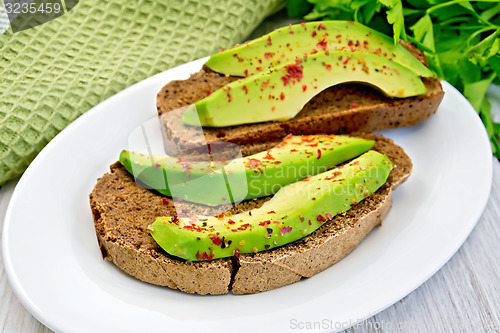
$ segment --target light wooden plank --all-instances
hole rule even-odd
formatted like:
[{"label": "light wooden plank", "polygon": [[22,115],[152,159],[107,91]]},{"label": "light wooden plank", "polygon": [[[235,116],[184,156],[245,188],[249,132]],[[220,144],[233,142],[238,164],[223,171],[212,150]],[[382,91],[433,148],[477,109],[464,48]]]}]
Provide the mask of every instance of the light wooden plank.
[{"label": "light wooden plank", "polygon": [[[499,161],[494,161],[494,170],[492,191],[486,208],[477,225],[467,240],[446,265],[429,280],[409,295],[392,306],[357,326],[345,331],[358,333],[391,332],[500,332],[500,170],[500,165]],[[389,325],[396,328],[399,322],[406,329],[398,330],[386,329]],[[377,327],[386,327],[378,330]]]}]

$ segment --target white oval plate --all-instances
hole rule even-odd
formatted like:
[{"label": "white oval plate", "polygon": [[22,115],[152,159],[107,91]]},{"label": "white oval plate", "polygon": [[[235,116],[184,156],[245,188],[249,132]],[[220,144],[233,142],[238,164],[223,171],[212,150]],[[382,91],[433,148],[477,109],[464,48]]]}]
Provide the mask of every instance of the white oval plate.
[{"label": "white oval plate", "polygon": [[464,97],[447,83],[442,82],[446,95],[437,113],[417,126],[382,132],[404,148],[414,162],[414,172],[408,181],[395,191],[393,207],[381,228],[377,228],[346,258],[318,275],[283,288],[254,295],[197,296],[147,284],[126,275],[109,262],[102,260],[96,239],[88,198],[97,178],[108,171],[108,166],[115,161],[133,128],[155,116],[155,94],[170,80],[183,79],[199,69],[206,59],[200,59],[149,78],[117,94],[90,110],[60,133],[35,159],[17,185],[6,214],[3,232],[3,252],[5,268],[14,291],[26,308],[40,321],[55,331],[74,332],[158,332],[231,331],[246,332],[299,330],[313,325],[316,329],[307,331],[330,331],[345,328],[380,311],[404,297],[434,274],[457,250],[472,230],[485,206],[491,186],[492,156],[487,136],[478,116]]}]

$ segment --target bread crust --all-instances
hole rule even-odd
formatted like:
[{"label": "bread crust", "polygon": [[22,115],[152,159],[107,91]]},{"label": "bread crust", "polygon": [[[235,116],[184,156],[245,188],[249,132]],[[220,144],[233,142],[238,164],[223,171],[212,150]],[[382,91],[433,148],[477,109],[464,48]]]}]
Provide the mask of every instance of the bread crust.
[{"label": "bread crust", "polygon": [[[377,134],[356,134],[359,136],[377,140],[374,149],[386,155],[395,164],[385,185],[374,194],[343,214],[336,216],[307,237],[279,248],[254,254],[243,254],[236,258],[225,258],[209,261],[191,262],[168,255],[154,241],[147,228],[157,216],[168,215],[174,210],[172,201],[153,191],[145,189],[136,184],[132,176],[117,162],[111,166],[111,171],[100,178],[90,196],[90,204],[93,214],[97,238],[103,257],[111,261],[125,272],[145,282],[180,290],[188,293],[207,294],[225,294],[231,290],[235,294],[254,293],[273,289],[299,281],[303,277],[310,277],[332,265],[353,250],[375,226],[381,224],[392,203],[392,190],[407,179],[412,169],[412,163],[401,147],[394,144],[391,140]],[[241,202],[232,213],[247,210],[260,205],[269,198]],[[184,203],[186,209],[202,212],[206,208],[199,205]]]},{"label": "bread crust", "polygon": [[166,215],[173,209],[171,202],[164,204],[161,195],[138,186],[120,163],[118,161],[109,168],[111,172],[106,174],[99,179],[89,198],[98,242],[103,258],[108,259],[125,272],[143,281],[153,284],[183,291],[188,293],[209,294],[227,294],[233,271],[233,265],[231,259],[223,259],[211,262],[196,262],[190,263],[166,254],[156,243],[149,234],[147,226],[152,223],[157,216]]}]

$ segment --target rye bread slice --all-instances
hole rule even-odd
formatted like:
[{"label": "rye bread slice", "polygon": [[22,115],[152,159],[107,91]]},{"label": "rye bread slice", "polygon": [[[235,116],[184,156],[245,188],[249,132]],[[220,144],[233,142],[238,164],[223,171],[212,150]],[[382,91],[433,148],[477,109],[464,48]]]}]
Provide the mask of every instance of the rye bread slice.
[{"label": "rye bread slice", "polygon": [[[110,172],[100,178],[90,196],[90,204],[93,214],[97,238],[103,256],[127,273],[143,281],[191,293],[203,294],[225,294],[231,290],[235,294],[253,293],[273,289],[296,282],[303,277],[309,277],[323,270],[342,258],[358,245],[373,227],[380,224],[391,206],[392,190],[407,179],[411,173],[412,163],[401,147],[394,144],[391,140],[375,134],[363,134],[358,136],[377,140],[374,149],[384,154],[392,160],[395,165],[386,184],[371,196],[352,208],[349,212],[336,216],[310,235],[302,239],[279,248],[255,254],[243,254],[236,258],[226,258],[209,261],[191,262],[169,255],[160,248],[149,234],[148,227],[158,216],[174,214],[174,206],[172,200],[150,190],[145,189],[136,184],[132,176],[117,162],[111,166]],[[233,214],[261,206],[269,197],[242,202],[229,211]],[[183,202],[177,205],[177,209],[203,214],[210,214],[210,207]]]},{"label": "rye bread slice", "polygon": [[[218,128],[203,128],[204,137],[197,134],[200,130],[182,124],[182,112],[170,112],[194,103],[204,98],[208,94],[237,79],[237,77],[223,76],[204,68],[185,80],[172,81],[165,85],[157,95],[158,114],[162,117],[163,128],[166,138],[167,151],[188,149],[206,145],[205,140],[210,143],[220,141],[232,142],[238,144],[244,154],[252,154],[255,150],[256,145],[279,140],[289,133],[300,135],[323,133],[332,134],[340,134],[356,132],[369,132],[413,125],[430,117],[437,109],[444,95],[440,81],[436,78],[422,78],[428,92],[423,95],[401,99],[387,97],[377,90],[369,86],[361,84],[341,84],[328,88],[312,98],[294,118],[281,122],[268,122]],[[412,44],[401,42],[405,47],[422,62],[427,64],[423,53]]]}]

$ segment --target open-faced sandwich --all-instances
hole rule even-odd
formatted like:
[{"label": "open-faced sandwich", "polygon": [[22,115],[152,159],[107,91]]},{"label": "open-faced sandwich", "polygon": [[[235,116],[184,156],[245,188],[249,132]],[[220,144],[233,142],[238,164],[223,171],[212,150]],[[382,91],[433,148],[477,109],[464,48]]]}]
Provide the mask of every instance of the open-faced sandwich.
[{"label": "open-faced sandwich", "polygon": [[413,164],[401,147],[380,135],[365,132],[415,124],[435,112],[443,96],[439,80],[432,77],[420,52],[413,45],[404,47],[387,37],[356,23],[339,21],[305,23],[280,29],[268,35],[212,56],[201,71],[186,80],[169,82],[158,95],[157,105],[165,136],[166,155],[154,155],[124,150],[110,172],[100,178],[90,196],[97,237],[103,256],[131,275],[150,283],[199,294],[252,293],[270,290],[293,283],[322,271],[341,259],[356,247],[374,227],[380,224],[392,205],[392,191],[409,177]]}]

